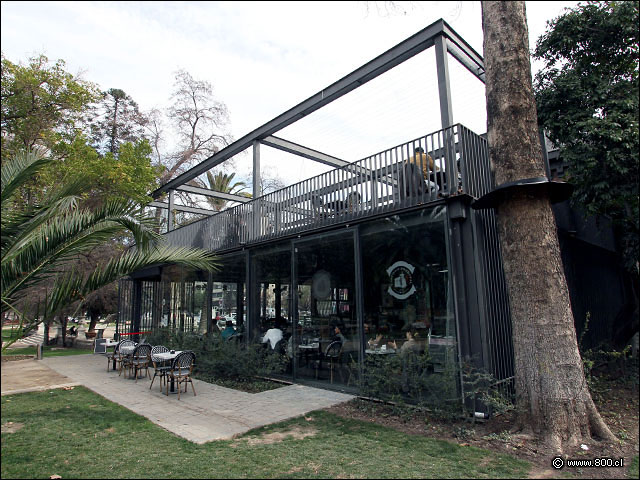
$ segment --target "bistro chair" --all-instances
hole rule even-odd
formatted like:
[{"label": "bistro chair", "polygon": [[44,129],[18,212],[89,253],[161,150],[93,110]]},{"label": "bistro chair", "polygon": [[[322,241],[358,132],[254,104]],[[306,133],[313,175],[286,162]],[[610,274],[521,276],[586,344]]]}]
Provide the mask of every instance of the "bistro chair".
[{"label": "bistro chair", "polygon": [[137,383],[138,376],[138,372],[144,369],[146,372],[146,376],[150,376],[148,369],[150,361],[150,358],[152,347],[150,344],[145,344],[141,343],[136,346],[132,355],[130,359],[127,363],[129,371],[129,376],[133,369],[135,377]]},{"label": "bistro chair", "polygon": [[315,370],[315,378],[318,379],[319,371],[323,369],[323,361],[328,361],[330,372],[330,380],[333,384],[333,373],[335,366],[335,364],[340,363],[342,348],[342,341],[332,341],[326,348],[324,352],[317,352],[317,358],[313,362],[313,367]]},{"label": "bistro chair", "polygon": [[119,370],[119,377],[122,373],[123,369],[130,358],[130,355],[124,354],[122,352],[123,347],[135,346],[135,342],[131,340],[122,340],[116,347],[117,351],[116,360],[117,369]]},{"label": "bistro chair", "polygon": [[195,389],[191,378],[193,367],[195,360],[195,354],[191,351],[184,351],[177,355],[173,360],[171,368],[167,373],[166,395],[168,396],[169,390],[169,379],[175,381],[178,394],[178,401],[180,397],[181,384],[184,384],[186,394],[187,389],[187,383],[191,383],[194,395],[195,397],[196,395]]},{"label": "bistro chair", "polygon": [[113,352],[106,352],[107,364],[107,370],[108,372],[110,366],[114,360],[115,358],[117,361],[117,357],[119,354],[119,347],[122,342],[121,340],[117,345],[115,345]]},{"label": "bistro chair", "polygon": [[160,353],[169,352],[169,350],[166,346],[158,345],[152,348],[151,353],[151,360],[154,370],[154,375],[150,387],[151,388],[156,377],[156,376],[160,376],[160,390],[162,390],[163,378],[166,382],[167,373],[172,367],[169,365],[164,365],[165,361],[157,357],[156,354]]},{"label": "bistro chair", "polygon": [[334,371],[337,365],[341,364],[342,353],[342,349],[343,345],[341,341],[332,341],[327,347],[325,354],[325,359],[329,359],[330,379],[330,383],[333,383]]}]

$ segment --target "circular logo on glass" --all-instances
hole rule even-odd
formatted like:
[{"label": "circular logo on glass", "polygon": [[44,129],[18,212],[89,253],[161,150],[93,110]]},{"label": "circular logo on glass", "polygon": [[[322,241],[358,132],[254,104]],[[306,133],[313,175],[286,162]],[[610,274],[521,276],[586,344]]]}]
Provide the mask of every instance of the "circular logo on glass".
[{"label": "circular logo on glass", "polygon": [[416,289],[413,283],[413,277],[412,277],[415,267],[408,263],[403,261],[396,262],[387,269],[390,283],[388,289],[388,293],[394,297],[403,300],[411,296],[416,290]]}]

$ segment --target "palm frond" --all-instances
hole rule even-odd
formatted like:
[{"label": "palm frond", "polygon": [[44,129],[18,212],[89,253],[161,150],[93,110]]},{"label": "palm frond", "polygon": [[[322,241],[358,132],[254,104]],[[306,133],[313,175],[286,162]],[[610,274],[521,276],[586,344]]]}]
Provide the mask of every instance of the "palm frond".
[{"label": "palm frond", "polygon": [[14,291],[31,286],[35,283],[44,279],[63,265],[65,261],[104,243],[126,230],[133,233],[143,249],[147,248],[151,241],[160,238],[153,230],[152,219],[140,216],[138,207],[132,202],[121,200],[113,200],[95,212],[77,211],[51,219],[37,230],[14,242],[13,246],[3,253],[0,277],[4,294],[11,298]]},{"label": "palm frond", "polygon": [[214,254],[203,250],[180,247],[161,246],[145,250],[137,249],[129,251],[119,258],[110,260],[104,267],[98,268],[85,279],[73,272],[69,272],[58,279],[45,307],[44,316],[49,316],[54,314],[65,305],[84,298],[90,293],[114,281],[135,271],[155,265],[169,263],[181,265],[185,267],[201,270],[210,271],[218,268],[217,260]]},{"label": "palm frond", "polygon": [[[30,205],[21,205],[15,198],[15,193],[32,175],[49,162],[35,154],[22,154],[2,166],[2,217],[0,281],[2,291],[0,304],[2,312],[15,310],[15,304],[26,289],[56,278],[53,289],[45,300],[45,318],[66,305],[84,297],[91,292],[137,269],[160,263],[174,263],[195,269],[210,270],[216,267],[214,256],[208,251],[159,246],[161,237],[154,231],[155,219],[144,215],[139,205],[126,199],[112,199],[92,211],[78,210],[77,199],[89,186],[81,179],[63,184],[49,192],[41,202]],[[76,257],[121,235],[127,232],[135,238],[136,247],[121,257],[110,261],[87,276],[68,269]]]},{"label": "palm frond", "polygon": [[3,207],[6,202],[10,200],[14,193],[22,186],[31,179],[36,172],[53,160],[46,158],[39,152],[35,151],[20,151],[13,158],[6,161],[1,167],[0,182],[0,196]]}]

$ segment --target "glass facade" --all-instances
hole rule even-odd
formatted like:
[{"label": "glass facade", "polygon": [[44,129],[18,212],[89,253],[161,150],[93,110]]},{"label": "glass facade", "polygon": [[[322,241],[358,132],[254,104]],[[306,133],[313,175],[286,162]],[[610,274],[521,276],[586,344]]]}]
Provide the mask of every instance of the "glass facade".
[{"label": "glass facade", "polygon": [[175,265],[162,268],[161,286],[162,296],[160,326],[169,327],[183,331],[206,333],[206,292],[208,273],[196,271],[190,271]]},{"label": "glass facade", "polygon": [[359,344],[359,331],[356,304],[354,240],[354,229],[346,233],[325,235],[294,243],[297,296],[297,325],[295,336],[291,340],[292,347],[290,350],[296,361],[296,378],[324,382],[349,385],[353,379],[353,370],[357,368]]},{"label": "glass facade", "polygon": [[[286,355],[287,351],[287,343],[292,333],[292,319],[290,302],[291,280],[291,255],[290,244],[287,242],[276,247],[258,250],[251,254],[251,269],[252,287],[250,292],[251,298],[251,316],[250,321],[251,335],[250,340],[262,343],[270,353]],[[285,374],[292,374],[291,356],[287,355],[288,363]]]},{"label": "glass facade", "polygon": [[218,270],[211,274],[211,324],[208,331],[215,332],[222,332],[227,329],[225,336],[234,335],[238,338],[244,338],[247,316],[246,283],[246,253],[220,257]]},{"label": "glass facade", "polygon": [[144,326],[165,327],[201,334],[208,333],[219,334],[263,345],[267,352],[283,355],[287,362],[281,376],[291,380],[349,389],[356,389],[370,359],[395,361],[399,366],[403,353],[428,354],[430,365],[428,373],[438,373],[455,366],[457,358],[457,339],[448,251],[446,208],[442,205],[400,215],[393,215],[336,232],[325,233],[280,243],[271,247],[220,256],[218,270],[210,274],[185,270],[176,266],[164,266],[158,281],[130,281],[121,295],[128,329],[132,319],[139,315]]},{"label": "glass facade", "polygon": [[391,216],[361,228],[363,283],[365,350],[366,355],[412,350],[417,353],[428,351],[434,364],[434,371],[443,370],[446,365],[455,361],[456,347],[456,334],[451,281],[449,273],[446,234],[446,209],[440,206],[413,214]]}]

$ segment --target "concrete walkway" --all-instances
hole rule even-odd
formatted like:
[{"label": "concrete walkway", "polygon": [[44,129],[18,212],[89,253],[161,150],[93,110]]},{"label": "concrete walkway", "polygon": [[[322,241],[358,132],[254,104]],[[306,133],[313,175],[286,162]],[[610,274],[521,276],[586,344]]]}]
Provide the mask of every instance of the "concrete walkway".
[{"label": "concrete walkway", "polygon": [[[82,355],[44,358],[40,361],[31,361],[48,367],[56,373],[68,378],[73,383],[81,384],[111,401],[115,402],[148,419],[171,432],[195,443],[203,443],[214,440],[228,439],[252,429],[298,416],[314,410],[321,409],[353,399],[351,395],[299,385],[284,386],[277,389],[255,394],[238,391],[200,381],[194,379],[195,397],[189,385],[187,393],[182,392],[179,401],[176,393],[165,394],[160,392],[159,378],[154,382],[153,389],[149,389],[151,381],[147,378],[138,380],[128,379],[111,370],[107,371],[107,363],[104,355]],[[10,362],[3,362],[2,369],[11,368]],[[3,378],[3,395],[5,395],[5,379]]]}]

